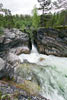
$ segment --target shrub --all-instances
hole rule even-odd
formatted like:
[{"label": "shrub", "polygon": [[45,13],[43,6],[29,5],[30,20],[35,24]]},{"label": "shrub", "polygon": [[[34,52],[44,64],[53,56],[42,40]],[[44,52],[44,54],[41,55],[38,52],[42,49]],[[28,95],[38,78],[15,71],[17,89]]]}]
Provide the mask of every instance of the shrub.
[{"label": "shrub", "polygon": [[0,90],[0,100],[1,100],[2,92]]},{"label": "shrub", "polygon": [[1,36],[4,32],[2,27],[0,27],[0,34]]},{"label": "shrub", "polygon": [[4,100],[11,100],[9,95],[3,95],[1,99]]}]

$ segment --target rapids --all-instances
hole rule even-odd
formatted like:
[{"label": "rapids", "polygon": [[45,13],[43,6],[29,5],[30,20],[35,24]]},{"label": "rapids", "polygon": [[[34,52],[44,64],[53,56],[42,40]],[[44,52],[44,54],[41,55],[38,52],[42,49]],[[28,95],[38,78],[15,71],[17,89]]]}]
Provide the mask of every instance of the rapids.
[{"label": "rapids", "polygon": [[[36,68],[36,71],[34,68],[34,72],[37,74],[38,80],[39,78],[41,89],[42,87],[41,94],[45,97],[46,97],[50,100],[67,100],[67,58],[63,57],[58,57],[50,55],[50,56],[45,55],[41,54],[40,55],[34,45],[32,45],[32,49],[30,54],[21,54],[19,57],[21,61],[21,62],[25,62],[23,61],[26,60],[31,63],[34,63],[41,66],[41,68]],[[45,67],[46,66],[48,67]]]}]

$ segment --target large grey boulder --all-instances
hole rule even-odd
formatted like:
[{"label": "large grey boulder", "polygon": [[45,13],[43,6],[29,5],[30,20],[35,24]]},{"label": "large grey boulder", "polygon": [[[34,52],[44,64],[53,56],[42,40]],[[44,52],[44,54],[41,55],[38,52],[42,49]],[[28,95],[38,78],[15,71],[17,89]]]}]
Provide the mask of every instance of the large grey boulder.
[{"label": "large grey boulder", "polygon": [[[21,31],[18,29],[14,28],[12,29],[4,29],[4,33],[1,37],[0,35],[0,56],[1,54],[2,53],[8,51],[6,52],[10,52],[12,48],[13,51],[13,48],[16,52],[17,53],[13,52],[11,52],[17,54],[26,53],[30,53],[31,47],[31,42],[28,34]],[[27,49],[23,48],[25,47],[29,48]]]},{"label": "large grey boulder", "polygon": [[20,83],[24,81],[22,80],[25,80],[33,82],[39,85],[40,83],[39,78],[38,80],[37,73],[36,75],[37,70],[41,70],[38,68],[42,67],[36,64],[32,64],[27,62],[28,63],[24,62],[23,64],[19,64],[18,67],[15,68],[14,73],[14,77],[16,80],[16,82]]},{"label": "large grey boulder", "polygon": [[14,76],[14,72],[20,63],[20,60],[18,56],[12,53],[8,53],[8,54],[5,61],[1,58],[0,59],[0,79],[4,77],[4,78],[8,77],[7,78],[9,77],[11,80]]},{"label": "large grey boulder", "polygon": [[14,73],[19,64],[21,63],[19,57],[16,55],[12,53],[9,53],[7,57],[7,61],[6,59],[7,63],[7,64],[5,68],[6,77],[9,77],[11,80],[14,76]]},{"label": "large grey boulder", "polygon": [[11,79],[14,75],[14,70],[13,66],[8,63],[1,58],[0,59],[0,79],[8,77],[6,78],[10,77]]},{"label": "large grey boulder", "polygon": [[40,53],[50,55],[63,56],[67,56],[67,32],[65,29],[64,31],[62,30],[60,31],[55,29],[47,28],[40,28],[39,30],[38,28],[37,34],[35,39],[34,37],[35,42],[37,46],[37,48],[39,52]]}]

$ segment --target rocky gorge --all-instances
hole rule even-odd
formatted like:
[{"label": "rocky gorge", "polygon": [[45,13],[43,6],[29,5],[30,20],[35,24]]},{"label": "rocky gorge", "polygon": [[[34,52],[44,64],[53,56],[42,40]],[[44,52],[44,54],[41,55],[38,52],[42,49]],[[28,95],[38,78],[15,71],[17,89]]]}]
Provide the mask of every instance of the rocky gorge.
[{"label": "rocky gorge", "polygon": [[[26,77],[28,77],[28,74],[25,74],[29,72],[25,71],[28,69],[26,68],[27,69],[22,69],[22,72],[21,69],[23,66],[24,68],[26,64],[22,64],[18,56],[23,53],[26,54],[30,54],[32,45],[31,46],[31,41],[29,35],[26,33],[24,33],[17,29],[13,28],[14,29],[4,29],[3,33],[4,31],[3,35],[0,36],[0,99],[3,100],[7,100],[5,99],[12,100],[16,100],[14,99],[19,100],[39,100],[43,99],[47,100],[48,99],[41,97],[43,96],[38,96],[39,90],[39,84],[38,86],[37,82],[33,82],[27,79]],[[30,70],[30,73],[29,78],[31,74],[32,74]],[[23,74],[22,76],[21,78],[21,74]],[[27,66],[28,68],[28,63]],[[20,72],[17,72],[18,71]]]},{"label": "rocky gorge", "polygon": [[[34,44],[39,52],[39,54],[36,50],[36,49],[33,51],[30,50],[33,48],[32,45],[31,40],[28,34],[23,32],[18,29],[12,28],[14,29],[4,29],[4,31],[3,35],[0,36],[0,89],[1,95],[2,97],[7,95],[7,93],[9,98],[8,100],[43,100],[51,100],[50,98],[46,99],[48,97],[41,95],[41,94],[43,90],[44,89],[46,95],[46,85],[43,87],[43,83],[45,83],[45,81],[48,86],[50,84],[51,86],[54,85],[53,80],[50,81],[50,77],[49,77],[53,71],[54,72],[54,68],[52,67],[50,68],[51,59],[50,61],[49,59],[49,65],[45,64],[44,62],[45,62],[47,58],[52,59],[49,57],[41,54],[54,55],[59,56],[63,57],[62,56],[66,57],[67,55],[67,30],[63,30],[62,32],[55,29],[49,29],[41,28],[33,35],[34,37]],[[53,89],[57,87],[55,87],[48,87],[48,90],[51,90],[53,94]],[[55,100],[66,100],[64,99],[59,98]],[[59,91],[63,94],[60,88],[60,85],[59,87]],[[49,76],[46,79],[45,76]],[[48,78],[49,82],[47,82],[47,80]],[[60,60],[57,57],[58,61]],[[65,62],[63,63],[66,63],[66,59]],[[56,73],[58,74],[58,72],[55,72]],[[16,96],[12,95],[15,94]],[[63,31],[64,32],[64,36],[63,33]],[[20,56],[21,54],[22,56],[22,57]],[[48,95],[50,93],[49,91]],[[65,98],[67,97],[65,96],[64,96]],[[54,100],[54,99],[55,98],[51,99]],[[65,76],[64,74],[64,76],[63,79]],[[34,52],[35,50],[35,54]],[[23,58],[23,62],[22,60]],[[49,74],[48,72],[49,70]],[[53,75],[52,77],[54,77]],[[57,77],[56,75],[55,77]],[[61,64],[62,66],[62,63]],[[59,82],[58,83],[59,85]],[[44,88],[45,87],[45,90]],[[66,94],[66,91],[65,92]]]}]

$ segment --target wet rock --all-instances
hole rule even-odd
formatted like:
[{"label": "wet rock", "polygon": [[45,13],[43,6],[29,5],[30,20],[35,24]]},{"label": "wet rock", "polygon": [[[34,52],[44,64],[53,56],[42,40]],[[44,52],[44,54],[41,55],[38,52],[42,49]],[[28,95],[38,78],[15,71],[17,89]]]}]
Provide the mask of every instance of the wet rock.
[{"label": "wet rock", "polygon": [[3,71],[5,67],[5,62],[1,57],[0,59],[0,80],[4,75]]},{"label": "wet rock", "polygon": [[12,65],[17,64],[15,63],[20,63],[20,60],[18,56],[12,53],[9,53],[7,57],[7,62]]},{"label": "wet rock", "polygon": [[[0,82],[1,87],[0,85],[0,91],[4,94],[2,95],[7,94],[9,94],[13,97],[12,95],[15,94],[15,91],[18,91],[19,93],[17,97],[18,100],[23,100],[23,98],[26,100],[27,97],[27,100],[30,98],[32,100],[46,100],[48,99],[44,98],[41,96],[40,95],[41,84],[40,77],[39,78],[37,73],[41,72],[39,71],[42,70],[41,66],[35,64],[25,63],[21,64],[19,63],[15,66],[16,63],[11,63],[14,61],[10,60],[11,61],[13,61],[8,63],[7,63],[5,68],[4,69],[4,74],[5,74],[4,78],[9,76],[11,80],[12,77],[13,79],[13,81],[7,81],[8,84],[5,85],[5,83],[3,84],[4,83],[1,84]],[[26,93],[24,92],[22,91],[26,91]],[[37,72],[38,69],[39,72]]]},{"label": "wet rock", "polygon": [[16,68],[15,73],[17,76],[17,80],[19,75],[22,79],[23,79],[31,81],[32,79],[35,80],[35,78],[33,72],[33,66],[35,65],[27,63],[25,61],[25,63],[18,65],[20,66]]},{"label": "wet rock", "polygon": [[0,70],[2,70],[5,66],[5,62],[1,57],[0,59]]},{"label": "wet rock", "polygon": [[39,52],[40,53],[50,55],[63,56],[67,56],[67,38],[66,40],[67,36],[65,32],[67,32],[67,31],[59,31],[55,29],[47,28],[48,29],[44,28],[40,28],[37,32],[36,38],[34,39],[36,46],[37,44],[37,48]]},{"label": "wet rock", "polygon": [[[19,30],[19,29],[14,28],[12,29],[4,29],[4,35],[0,36],[0,51],[1,55],[3,55],[5,51],[6,52],[11,52],[17,54],[26,53],[30,53],[31,46],[31,42],[29,37],[27,33],[24,33]],[[2,57],[2,56],[1,56],[1,57]]]},{"label": "wet rock", "polygon": [[5,36],[6,35],[2,35],[1,37],[0,35],[0,43],[3,43]]},{"label": "wet rock", "polygon": [[41,57],[39,60],[40,62],[45,60],[45,58]]},{"label": "wet rock", "polygon": [[18,56],[12,53],[8,53],[8,56],[6,58],[6,65],[4,69],[3,69],[5,76],[3,77],[9,77],[7,78],[12,79],[14,76],[14,72],[16,68],[17,68],[20,63],[20,60]]},{"label": "wet rock", "polygon": [[24,46],[20,47],[19,47],[11,49],[10,50],[9,52],[13,53],[17,55],[19,55],[23,53],[25,54],[29,54],[30,52],[29,48]]},{"label": "wet rock", "polygon": [[36,73],[38,68],[38,70],[40,70],[40,66],[35,64],[31,64],[27,62],[26,62],[22,64],[17,65],[19,66],[17,67],[16,68],[14,72],[14,80],[15,78],[16,82],[21,83],[23,83],[23,80],[25,80],[33,82],[33,83],[38,85],[39,87],[40,85],[41,84],[39,79]]},{"label": "wet rock", "polygon": [[4,59],[0,58],[0,79],[4,78],[8,78],[8,76],[11,80],[14,76],[14,72],[16,68],[16,66],[17,68],[20,63],[20,60],[18,56],[12,53],[8,53],[7,58],[6,56],[6,60],[2,60]]}]

